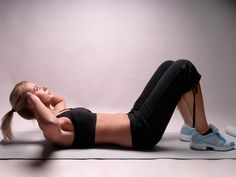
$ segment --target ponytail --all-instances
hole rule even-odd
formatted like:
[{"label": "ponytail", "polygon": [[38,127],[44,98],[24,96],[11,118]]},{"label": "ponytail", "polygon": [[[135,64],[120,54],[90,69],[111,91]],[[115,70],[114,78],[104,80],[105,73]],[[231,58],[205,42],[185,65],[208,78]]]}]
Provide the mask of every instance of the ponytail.
[{"label": "ponytail", "polygon": [[6,113],[2,119],[1,126],[2,133],[5,140],[6,139],[12,141],[13,141],[14,136],[13,136],[11,127],[12,123],[13,113],[16,112],[22,117],[29,120],[34,118],[35,117],[34,112],[26,107],[27,103],[27,96],[26,98],[27,89],[25,88],[25,84],[29,83],[26,81],[22,81],[17,84],[16,84],[11,93],[10,96],[9,100],[11,104],[12,108],[8,113]]},{"label": "ponytail", "polygon": [[13,136],[11,127],[12,123],[13,113],[14,113],[14,109],[12,109],[12,110],[5,114],[3,118],[2,119],[1,128],[4,139],[6,139],[12,141],[13,141],[14,136]]}]

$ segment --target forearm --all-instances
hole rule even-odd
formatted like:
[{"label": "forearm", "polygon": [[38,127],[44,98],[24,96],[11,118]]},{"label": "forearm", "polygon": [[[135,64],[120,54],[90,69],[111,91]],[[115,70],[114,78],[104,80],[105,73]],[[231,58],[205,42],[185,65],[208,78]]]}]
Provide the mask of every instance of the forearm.
[{"label": "forearm", "polygon": [[27,94],[28,98],[28,102],[31,108],[34,112],[37,120],[39,124],[52,123],[57,123],[58,121],[54,113],[46,106],[45,105],[37,96],[31,93],[29,93]]},{"label": "forearm", "polygon": [[36,119],[40,128],[43,132],[46,138],[52,142],[56,142],[57,141],[61,134],[61,128],[58,120],[56,116],[51,109],[44,105],[44,103],[35,95],[31,93],[29,93],[27,94],[28,98],[28,102],[31,108],[34,112],[36,117]]},{"label": "forearm", "polygon": [[40,124],[49,123],[57,123],[58,121],[56,117],[52,111],[43,104],[40,100],[36,100],[35,102],[34,100],[34,104],[33,106],[34,112],[36,116],[36,118]]},{"label": "forearm", "polygon": [[66,108],[66,103],[63,97],[60,96],[53,93],[53,97],[51,103],[51,105],[54,107],[54,111],[58,112]]}]

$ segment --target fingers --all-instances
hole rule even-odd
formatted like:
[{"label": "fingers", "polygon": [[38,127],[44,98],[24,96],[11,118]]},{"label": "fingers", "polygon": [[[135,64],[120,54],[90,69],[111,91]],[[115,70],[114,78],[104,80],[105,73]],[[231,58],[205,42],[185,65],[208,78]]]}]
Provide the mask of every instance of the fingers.
[{"label": "fingers", "polygon": [[26,94],[27,99],[27,103],[32,106],[33,104],[32,94],[33,95],[32,93],[28,91]]},{"label": "fingers", "polygon": [[27,98],[27,103],[31,105],[32,106],[39,100],[40,100],[38,96],[37,96],[31,92],[28,91],[26,94]]},{"label": "fingers", "polygon": [[32,93],[28,91],[26,94],[27,96],[31,96],[32,94]]},{"label": "fingers", "polygon": [[37,96],[32,93],[28,91],[26,94],[27,98],[27,99],[31,99],[35,96]]}]

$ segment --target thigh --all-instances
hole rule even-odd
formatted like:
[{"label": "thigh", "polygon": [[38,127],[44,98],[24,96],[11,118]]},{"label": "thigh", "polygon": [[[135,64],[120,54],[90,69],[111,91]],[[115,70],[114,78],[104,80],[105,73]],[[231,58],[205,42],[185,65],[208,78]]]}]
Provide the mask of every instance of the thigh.
[{"label": "thigh", "polygon": [[[142,146],[146,143],[150,146],[158,142],[161,138],[167,126],[172,115],[179,100],[183,94],[187,91],[191,90],[199,81],[201,76],[200,75],[192,64],[192,63],[186,60],[178,60],[169,67],[155,86],[150,94],[139,110],[133,112],[133,118],[131,118],[131,123],[134,124],[133,130],[135,135],[133,140],[137,146]],[[149,137],[150,141],[147,140]]]},{"label": "thigh", "polygon": [[146,120],[148,120],[157,112],[161,112],[163,113],[168,112],[174,108],[177,104],[182,95],[188,91],[192,90],[199,82],[201,76],[197,71],[193,64],[187,60],[179,60],[175,62],[166,70],[166,71],[152,90],[152,91],[146,99],[139,111],[141,115],[145,117]]},{"label": "thigh", "polygon": [[130,112],[138,111],[142,106],[145,101],[149,96],[153,90],[153,89],[157,84],[158,82],[166,71],[174,62],[175,61],[168,60],[164,62],[157,68],[157,69],[148,82],[145,87],[138,99],[136,101],[131,111]]}]

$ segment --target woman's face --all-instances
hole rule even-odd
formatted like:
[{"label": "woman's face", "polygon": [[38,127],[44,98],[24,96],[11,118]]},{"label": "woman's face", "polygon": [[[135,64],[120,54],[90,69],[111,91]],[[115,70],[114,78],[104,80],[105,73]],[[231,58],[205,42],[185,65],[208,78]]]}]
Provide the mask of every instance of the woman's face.
[{"label": "woman's face", "polygon": [[53,97],[52,93],[49,91],[47,87],[38,85],[30,82],[29,82],[25,84],[25,88],[30,92],[34,94],[39,97],[42,102],[46,105],[50,105],[52,97]]}]

